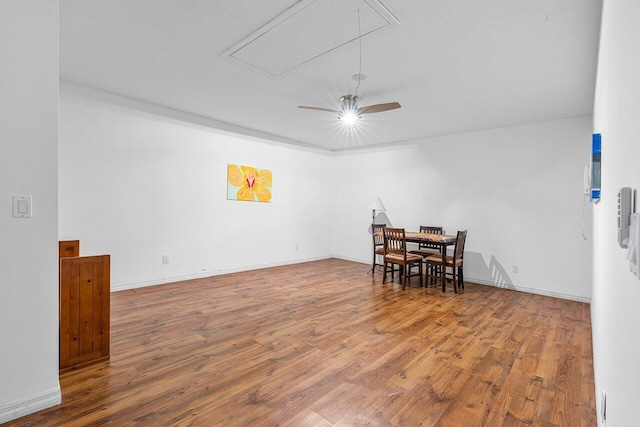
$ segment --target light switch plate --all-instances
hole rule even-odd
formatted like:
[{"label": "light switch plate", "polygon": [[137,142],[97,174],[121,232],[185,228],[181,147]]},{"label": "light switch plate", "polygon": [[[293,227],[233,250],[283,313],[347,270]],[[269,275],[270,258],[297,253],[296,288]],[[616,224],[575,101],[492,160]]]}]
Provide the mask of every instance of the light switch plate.
[{"label": "light switch plate", "polygon": [[15,218],[32,218],[32,196],[12,196],[13,216]]}]

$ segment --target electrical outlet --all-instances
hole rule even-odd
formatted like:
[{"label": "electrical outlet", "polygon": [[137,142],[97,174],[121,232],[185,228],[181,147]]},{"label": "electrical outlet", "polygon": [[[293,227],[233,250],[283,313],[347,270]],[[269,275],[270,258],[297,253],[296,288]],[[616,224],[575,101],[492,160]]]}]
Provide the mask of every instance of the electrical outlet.
[{"label": "electrical outlet", "polygon": [[601,404],[601,415],[603,424],[607,423],[606,422],[606,391],[602,391]]},{"label": "electrical outlet", "polygon": [[162,255],[162,263],[165,264],[169,264],[169,256],[167,255]]},{"label": "electrical outlet", "polygon": [[515,273],[519,273],[519,266],[517,265],[512,265],[512,272]]},{"label": "electrical outlet", "polygon": [[299,246],[296,242],[295,249],[296,251],[299,250]]}]

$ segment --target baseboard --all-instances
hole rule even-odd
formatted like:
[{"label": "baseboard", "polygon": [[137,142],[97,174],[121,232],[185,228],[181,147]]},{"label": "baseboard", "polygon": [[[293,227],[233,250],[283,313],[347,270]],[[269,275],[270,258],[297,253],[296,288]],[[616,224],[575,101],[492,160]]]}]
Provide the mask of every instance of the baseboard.
[{"label": "baseboard", "polygon": [[465,282],[468,282],[511,290],[552,297],[568,300],[586,303],[590,303],[591,298],[578,296],[551,291],[517,285],[507,283],[503,284],[498,284],[494,282],[465,276]]},{"label": "baseboard", "polygon": [[[213,271],[208,271],[185,275],[162,278],[143,282],[136,282],[120,284],[112,284],[111,290],[112,292],[175,282],[210,277],[214,276],[281,266],[315,261],[332,258],[359,263],[370,266],[372,261],[342,256],[329,255],[327,256],[275,263],[241,267],[232,269]],[[498,284],[491,281],[469,277],[465,277],[467,282],[513,290],[518,291],[586,303],[590,303],[591,299],[588,297],[583,297],[551,291],[511,284]]]},{"label": "baseboard", "polygon": [[11,421],[16,419],[59,404],[61,403],[61,391],[59,383],[56,388],[16,401],[6,404],[0,405],[0,424]]},{"label": "baseboard", "polygon": [[333,258],[348,261],[359,263],[371,266],[372,261],[371,259],[367,260],[365,260],[343,256],[334,256],[336,255],[330,257]]},{"label": "baseboard", "polygon": [[[516,291],[529,293],[553,297],[568,300],[586,303],[590,303],[591,299],[590,297],[583,297],[551,291],[511,284],[510,283],[500,284],[491,281],[465,276],[465,282],[502,288]],[[342,256],[334,256],[334,258],[365,264],[371,266],[371,260],[366,260],[358,259]]]},{"label": "baseboard", "polygon": [[170,283],[203,278],[227,274],[250,271],[268,268],[302,263],[322,260],[332,258],[331,254],[326,256],[288,261],[277,263],[273,263],[239,267],[230,269],[224,269],[213,271],[205,271],[192,274],[160,278],[147,281],[115,284],[111,284],[111,292],[126,290],[150,286],[160,285]]}]

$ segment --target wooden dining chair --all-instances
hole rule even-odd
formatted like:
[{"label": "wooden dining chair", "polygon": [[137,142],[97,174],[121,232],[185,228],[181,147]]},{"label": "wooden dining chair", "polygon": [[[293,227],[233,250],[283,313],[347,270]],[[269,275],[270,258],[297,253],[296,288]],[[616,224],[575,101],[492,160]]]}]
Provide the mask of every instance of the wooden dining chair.
[{"label": "wooden dining chair", "polygon": [[[427,282],[428,282],[435,277],[430,274],[434,267],[440,267],[442,274],[447,274],[447,268],[451,268],[451,277],[455,294],[457,292],[458,286],[464,290],[463,260],[464,252],[464,247],[466,240],[467,230],[462,231],[458,231],[454,248],[453,256],[445,256],[445,261],[443,265],[442,254],[436,254],[426,257],[427,275]],[[443,282],[442,291],[445,292],[446,279]]]},{"label": "wooden dining chair", "polygon": [[411,275],[411,267],[417,265],[419,269],[418,275],[420,280],[420,286],[423,286],[423,274],[422,263],[423,257],[419,255],[409,254],[406,249],[406,241],[405,230],[402,228],[395,228],[385,227],[383,234],[384,236],[384,251],[383,284],[386,282],[388,265],[391,265],[391,271],[393,272],[394,265],[398,265],[400,268],[403,286],[405,290],[407,278],[415,276],[416,274]]},{"label": "wooden dining chair", "polygon": [[[426,263],[426,257],[436,254],[441,254],[442,246],[432,243],[424,242],[420,242],[417,249],[411,250],[410,249],[409,253],[418,255],[422,256],[425,261],[425,270],[427,271],[427,275],[431,277],[440,277],[440,270],[438,266],[431,266],[431,272],[428,271],[429,267]],[[422,224],[419,228],[420,233],[438,234],[441,235],[443,234],[443,228],[435,226],[422,226]]]},{"label": "wooden dining chair", "polygon": [[372,224],[373,251],[372,270],[371,268],[372,274],[375,274],[375,270],[377,266],[383,267],[383,264],[377,263],[377,256],[384,257],[384,236],[383,232],[386,226],[385,224]]}]

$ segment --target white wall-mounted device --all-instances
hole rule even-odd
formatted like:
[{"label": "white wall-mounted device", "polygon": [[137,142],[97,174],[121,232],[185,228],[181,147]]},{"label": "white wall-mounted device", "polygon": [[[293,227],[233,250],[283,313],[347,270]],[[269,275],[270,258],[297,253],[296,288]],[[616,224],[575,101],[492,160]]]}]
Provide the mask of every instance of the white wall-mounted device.
[{"label": "white wall-mounted device", "polygon": [[639,225],[640,215],[637,213],[632,213],[630,216],[629,239],[627,258],[629,262],[630,271],[640,278],[639,272],[640,258],[640,251],[638,247],[640,240],[640,229]]},{"label": "white wall-mounted device", "polygon": [[587,165],[584,167],[583,186],[583,191],[585,195],[589,195],[591,190],[591,174],[590,167],[591,166]]},{"label": "white wall-mounted device", "polygon": [[623,248],[628,248],[629,236],[630,216],[633,211],[633,190],[629,187],[622,187],[618,193],[618,245]]},{"label": "white wall-mounted device", "polygon": [[12,214],[13,218],[32,218],[32,196],[12,196]]}]

